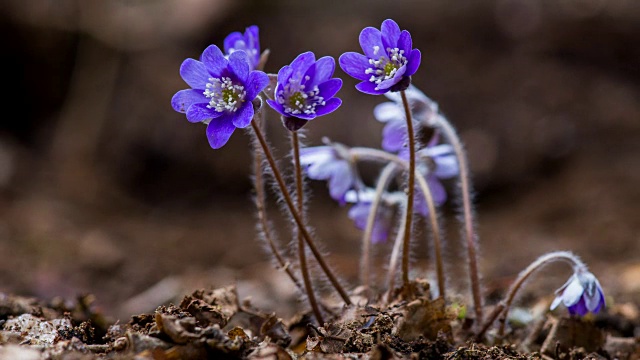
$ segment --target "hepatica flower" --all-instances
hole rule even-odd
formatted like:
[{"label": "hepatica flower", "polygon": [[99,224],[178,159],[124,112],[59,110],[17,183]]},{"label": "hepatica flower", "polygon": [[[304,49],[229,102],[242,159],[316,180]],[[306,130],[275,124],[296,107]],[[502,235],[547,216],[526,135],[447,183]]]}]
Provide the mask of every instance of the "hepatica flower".
[{"label": "hepatica flower", "polygon": [[174,95],[171,102],[174,110],[186,114],[187,119],[193,123],[204,122],[207,126],[206,133],[211,147],[217,149],[225,145],[236,128],[246,128],[250,123],[254,115],[252,101],[268,84],[268,77],[264,72],[252,70],[247,55],[245,51],[234,51],[226,58],[217,46],[212,45],[205,49],[199,61],[194,59],[187,59],[181,64],[180,73],[183,79],[192,89],[180,90]]},{"label": "hepatica flower", "polygon": [[302,148],[300,151],[300,161],[305,170],[308,177],[315,180],[328,180],[328,184],[330,195],[333,199],[343,204],[345,200],[345,195],[347,191],[354,188],[359,181],[355,170],[347,159],[339,154],[335,147],[340,145],[337,144],[332,145]]},{"label": "hepatica flower", "polygon": [[599,312],[605,305],[605,300],[603,291],[598,280],[592,273],[585,269],[578,269],[566,283],[561,288],[556,291],[556,297],[549,308],[553,310],[561,303],[565,305],[571,315],[576,315],[583,316],[590,312],[595,313]]},{"label": "hepatica flower", "polygon": [[229,55],[237,51],[241,50],[247,53],[247,54],[252,71],[256,69],[260,61],[260,55],[259,30],[257,26],[254,25],[247,28],[243,34],[239,32],[233,32],[226,37],[224,41],[224,47],[225,53]]},{"label": "hepatica flower", "polygon": [[421,59],[420,51],[412,48],[411,36],[408,31],[400,29],[395,21],[388,19],[382,22],[381,30],[371,27],[364,28],[358,38],[364,54],[349,52],[342,55],[339,59],[340,67],[349,75],[361,81],[356,87],[361,92],[374,95],[383,94],[390,91],[398,91],[406,89],[410,82],[410,78],[418,69]]},{"label": "hepatica flower", "polygon": [[338,108],[342,103],[340,99],[334,97],[342,85],[342,80],[338,78],[332,78],[335,68],[335,60],[331,57],[322,57],[316,61],[315,56],[312,52],[306,52],[296,57],[291,64],[281,68],[277,76],[277,83],[274,93],[274,100],[267,100],[268,104],[285,118],[293,118],[302,120],[302,122],[295,120],[286,125],[291,130],[295,131],[304,125],[307,121],[332,112]]}]

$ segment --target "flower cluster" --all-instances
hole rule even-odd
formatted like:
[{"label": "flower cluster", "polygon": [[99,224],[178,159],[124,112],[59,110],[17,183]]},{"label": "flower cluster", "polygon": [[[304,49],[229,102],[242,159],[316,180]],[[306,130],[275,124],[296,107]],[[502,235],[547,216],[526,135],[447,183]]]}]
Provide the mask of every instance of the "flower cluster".
[{"label": "flower cluster", "polygon": [[[335,112],[342,104],[342,100],[336,96],[342,87],[342,79],[334,77],[335,60],[328,56],[317,58],[313,52],[303,52],[288,65],[282,66],[276,75],[263,72],[269,51],[261,54],[258,26],[247,27],[244,33],[234,31],[224,39],[224,54],[216,44],[206,47],[199,60],[185,59],[180,68],[180,75],[190,88],[177,91],[170,102],[174,110],[185,114],[189,122],[207,124],[206,134],[211,148],[218,149],[225,145],[235,130],[250,126],[257,111],[264,111],[264,102],[281,117],[283,123],[291,135],[296,170],[296,189],[302,189],[302,171],[311,180],[326,181],[330,197],[341,205],[350,204],[347,215],[359,230],[368,230],[372,238],[363,240],[365,245],[383,243],[394,230],[403,236],[394,246],[394,253],[403,244],[403,280],[407,286],[412,217],[416,214],[431,221],[438,276],[438,293],[444,297],[444,278],[439,239],[441,231],[435,213],[447,201],[446,179],[459,179],[462,206],[463,236],[468,247],[470,281],[477,319],[482,319],[482,302],[480,296],[475,244],[470,182],[464,149],[453,127],[439,110],[437,104],[410,82],[420,65],[422,52],[413,48],[411,35],[394,21],[387,18],[378,29],[369,26],[361,31],[359,40],[363,53],[348,52],[339,57],[339,65],[345,73],[360,81],[355,87],[365,94],[384,95],[390,100],[377,105],[373,112],[375,118],[383,124],[381,149],[351,147],[325,139],[325,145],[299,149],[298,131],[311,120]],[[604,291],[597,279],[576,256],[568,252],[558,251],[543,255],[523,271],[513,285],[501,311],[492,315],[483,331],[501,314],[505,319],[515,294],[530,274],[551,261],[563,261],[574,264],[574,274],[557,292],[550,310],[564,304],[572,316],[599,312],[605,305]],[[262,151],[256,160],[258,170],[265,158],[289,213],[296,223],[300,250],[308,246],[329,280],[336,279],[313,244],[310,233],[306,230],[303,209],[304,193],[297,194],[300,202],[296,205],[259,126],[254,123],[253,133]],[[376,184],[367,185],[357,167],[362,160],[384,165]],[[394,223],[397,210],[404,210],[404,230]],[[351,301],[338,282],[332,282],[347,305]],[[299,251],[301,272],[305,276],[305,251]],[[314,299],[309,279],[304,278],[308,299]],[[317,319],[321,322],[322,315],[314,301],[310,301]],[[424,143],[414,139],[414,129],[424,137]],[[389,268],[389,278],[393,281],[394,268]],[[264,205],[256,203],[258,211],[264,211]],[[288,272],[295,284],[299,284],[292,272]],[[271,244],[270,249],[277,253],[277,246]],[[368,268],[368,262],[362,259],[363,268]],[[287,263],[281,259],[280,266],[286,267]],[[256,179],[256,187],[264,185]],[[282,259],[281,254],[275,253],[275,258]]]}]

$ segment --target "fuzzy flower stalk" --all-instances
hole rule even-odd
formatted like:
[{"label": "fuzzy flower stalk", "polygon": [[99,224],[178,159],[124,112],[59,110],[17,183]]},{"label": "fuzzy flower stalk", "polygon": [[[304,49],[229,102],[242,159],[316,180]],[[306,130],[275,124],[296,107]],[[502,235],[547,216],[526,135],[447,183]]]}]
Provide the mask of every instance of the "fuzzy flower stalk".
[{"label": "fuzzy flower stalk", "polygon": [[[335,68],[335,60],[330,57],[324,57],[317,60],[312,52],[306,52],[295,58],[290,65],[282,67],[277,76],[277,84],[274,91],[274,100],[267,100],[268,105],[281,115],[283,124],[290,132],[294,166],[296,190],[297,209],[304,222],[304,186],[300,156],[300,144],[298,132],[309,121],[318,117],[335,111],[342,103],[340,99],[334,97],[342,85],[342,79],[332,78]],[[306,253],[303,235],[298,231],[298,257],[308,299],[319,324],[325,324],[315,296],[306,260]]]},{"label": "fuzzy flower stalk", "polygon": [[571,252],[565,251],[557,251],[542,255],[521,272],[509,289],[505,298],[495,308],[477,335],[478,340],[482,338],[493,322],[499,317],[500,326],[498,332],[499,337],[503,336],[506,321],[509,311],[517,293],[531,275],[547,265],[556,262],[563,262],[568,264],[573,268],[573,273],[569,280],[560,288],[556,292],[556,296],[549,309],[553,310],[561,304],[565,305],[571,315],[584,316],[589,313],[598,313],[605,305],[605,299],[603,290],[597,278],[588,270],[587,265]]},{"label": "fuzzy flower stalk", "polygon": [[[304,288],[287,261],[281,253],[276,244],[276,236],[273,231],[268,220],[265,202],[266,197],[265,192],[262,162],[263,164],[262,152],[259,145],[253,142],[253,161],[254,165],[252,178],[255,192],[254,201],[256,207],[258,236],[265,241],[277,264],[277,267],[285,272],[299,291],[304,292]],[[232,53],[238,51],[243,51],[247,54],[250,66],[252,70],[263,70],[265,64],[268,58],[269,51],[265,50],[260,56],[259,29],[256,25],[247,27],[244,33],[234,32],[230,34],[225,38],[224,43],[225,56],[227,57]],[[264,132],[265,127],[264,112],[260,112],[259,116],[254,119]]]},{"label": "fuzzy flower stalk", "polygon": [[294,203],[265,138],[258,123],[252,120],[255,114],[254,107],[262,109],[262,100],[258,95],[269,83],[269,77],[263,71],[253,70],[247,54],[244,50],[233,51],[226,57],[216,45],[210,45],[203,53],[199,60],[189,59],[185,60],[180,69],[181,76],[191,89],[178,91],[171,100],[173,109],[184,114],[190,122],[207,124],[206,135],[212,148],[218,149],[226,144],[236,128],[245,128],[250,125],[267,161],[289,211],[304,238],[321,267],[346,304],[351,304],[350,299],[320,254]]},{"label": "fuzzy flower stalk", "polygon": [[410,32],[401,29],[395,21],[388,19],[382,22],[381,30],[371,27],[363,29],[359,37],[359,41],[364,54],[349,52],[342,55],[339,60],[342,69],[351,76],[361,81],[356,87],[360,91],[367,94],[378,95],[390,92],[400,92],[404,104],[406,116],[410,155],[407,179],[407,212],[405,224],[403,251],[402,272],[403,284],[408,290],[409,280],[409,246],[411,235],[413,212],[413,194],[415,183],[415,140],[411,113],[404,90],[410,85],[411,77],[418,69],[421,59],[420,51],[412,48],[412,42]]}]

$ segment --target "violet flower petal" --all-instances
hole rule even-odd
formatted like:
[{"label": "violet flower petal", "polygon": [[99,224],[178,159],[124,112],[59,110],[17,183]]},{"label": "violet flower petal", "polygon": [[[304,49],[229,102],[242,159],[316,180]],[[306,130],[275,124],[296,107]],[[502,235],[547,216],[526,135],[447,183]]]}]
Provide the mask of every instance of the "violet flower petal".
[{"label": "violet flower petal", "polygon": [[182,78],[191,88],[198,89],[205,89],[208,79],[210,75],[206,68],[205,64],[199,61],[190,58],[183,61],[183,62],[180,68],[180,74]]},{"label": "violet flower petal", "polygon": [[247,54],[243,51],[236,51],[229,55],[229,67],[239,80],[246,83],[250,70],[249,60]]},{"label": "violet flower petal", "polygon": [[233,117],[229,115],[224,115],[212,120],[208,125],[206,130],[206,134],[209,141],[210,145],[213,149],[218,149],[226,144],[236,128],[233,124]]},{"label": "violet flower petal", "polygon": [[187,109],[186,116],[189,122],[195,123],[204,121],[213,118],[219,117],[222,113],[217,112],[213,109],[208,108],[206,103],[198,103],[192,105]]},{"label": "violet flower petal", "polygon": [[233,125],[238,128],[244,128],[248,126],[251,122],[253,118],[254,114],[254,110],[252,105],[253,104],[249,103],[240,108],[237,112],[233,118]]},{"label": "violet flower petal", "polygon": [[342,87],[342,80],[338,78],[334,78],[326,81],[318,85],[320,93],[319,95],[326,99],[333,98]]},{"label": "violet flower petal", "polygon": [[345,193],[352,187],[353,183],[353,178],[349,164],[345,161],[332,163],[332,175],[329,181],[329,187],[330,195],[333,199],[338,201],[343,199]]},{"label": "violet flower petal", "polygon": [[371,76],[364,72],[370,67],[367,57],[361,54],[353,52],[348,52],[341,55],[339,59],[339,63],[343,71],[353,78],[363,81],[367,81]]},{"label": "violet flower petal", "polygon": [[413,49],[410,54],[407,65],[406,64],[407,68],[405,72],[405,76],[412,76],[417,70],[420,65],[421,61],[421,52],[417,49]]},{"label": "violet flower petal", "polygon": [[403,30],[400,35],[399,39],[398,40],[398,47],[401,51],[402,49],[406,55],[409,55],[412,49],[412,40],[411,36],[409,32],[405,30]]},{"label": "violet flower petal", "polygon": [[407,141],[407,131],[406,122],[402,121],[389,121],[383,129],[383,134],[382,147],[385,151],[392,152],[397,152],[403,149]]},{"label": "violet flower petal", "polygon": [[234,51],[238,49],[238,47],[243,45],[245,41],[245,40],[243,35],[239,32],[232,32],[224,39],[223,48],[224,46],[225,53],[229,54]]},{"label": "violet flower petal", "polygon": [[261,71],[251,71],[248,76],[245,88],[246,94],[246,99],[254,99],[269,83],[269,78],[267,74]]},{"label": "violet flower petal", "polygon": [[228,62],[219,48],[215,45],[209,45],[204,51],[201,57],[201,60],[205,65],[209,73],[213,77],[220,77],[223,71],[227,68]]},{"label": "violet flower petal", "polygon": [[195,103],[208,103],[207,99],[200,90],[188,89],[178,91],[172,98],[171,103],[174,110],[178,112],[185,113],[189,107]]},{"label": "violet flower petal", "polygon": [[320,107],[316,110],[316,116],[322,116],[330,113],[334,111],[339,107],[341,106],[342,102],[342,100],[338,98],[331,98],[325,102],[325,105]]},{"label": "violet flower petal", "polygon": [[315,64],[311,67],[316,71],[310,81],[311,84],[319,84],[326,81],[330,80],[334,73],[335,69],[335,62],[334,58],[329,56],[325,56],[317,60]]},{"label": "violet flower petal", "polygon": [[401,31],[399,25],[394,21],[390,19],[382,21],[381,30],[381,37],[383,48],[386,51],[387,48],[395,48],[400,36]]},{"label": "violet flower petal", "polygon": [[387,89],[379,89],[375,83],[370,82],[366,81],[367,82],[362,82],[356,85],[356,89],[364,93],[374,95],[379,95],[383,94],[389,90]]},{"label": "violet flower petal", "polygon": [[372,59],[379,59],[381,55],[385,54],[385,48],[382,43],[381,33],[378,29],[371,27],[367,27],[362,30],[359,36],[359,42],[363,51],[367,58]]}]

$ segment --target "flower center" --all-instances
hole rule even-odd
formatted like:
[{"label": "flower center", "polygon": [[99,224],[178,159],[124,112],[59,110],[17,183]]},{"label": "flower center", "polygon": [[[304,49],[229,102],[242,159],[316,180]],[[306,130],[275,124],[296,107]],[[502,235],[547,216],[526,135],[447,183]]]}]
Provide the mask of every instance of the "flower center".
[{"label": "flower center", "polygon": [[[293,115],[303,114],[312,115],[316,113],[316,108],[326,104],[325,99],[321,96],[319,96],[320,91],[317,85],[310,91],[305,91],[305,85],[300,84],[300,82],[291,78],[277,96],[277,100],[279,104],[283,105],[285,113]],[[310,80],[309,76],[305,76],[305,80]]]},{"label": "flower center", "polygon": [[229,77],[222,77],[220,78],[209,78],[209,82],[206,84],[206,88],[203,94],[210,99],[209,103],[207,107],[218,112],[228,111],[231,112],[236,112],[241,106],[244,101],[246,94],[242,85],[234,84]]},{"label": "flower center", "polygon": [[[377,60],[369,59],[369,63],[371,67],[365,70],[365,74],[371,74],[369,81],[378,85],[385,81],[393,78],[396,74],[399,68],[407,64],[408,60],[404,55],[405,51],[398,48],[387,48],[387,55],[390,57],[382,56]],[[377,54],[380,48],[374,45],[374,53]],[[380,88],[376,87],[377,91]]]}]

